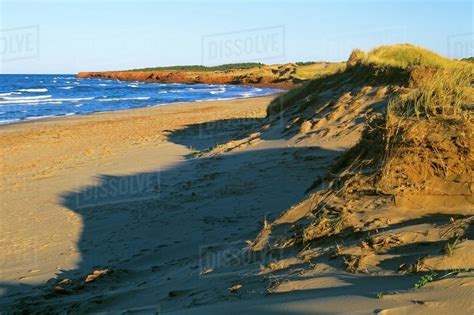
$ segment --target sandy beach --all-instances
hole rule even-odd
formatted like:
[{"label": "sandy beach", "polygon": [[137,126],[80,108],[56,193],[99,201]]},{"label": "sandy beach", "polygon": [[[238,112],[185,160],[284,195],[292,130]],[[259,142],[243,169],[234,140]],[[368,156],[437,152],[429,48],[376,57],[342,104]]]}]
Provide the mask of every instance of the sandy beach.
[{"label": "sandy beach", "polygon": [[472,38],[472,1],[212,1],[70,1],[66,2],[3,0],[0,5],[3,26],[0,32],[0,315],[57,315],[261,314],[265,315],[426,314],[474,314],[474,49]]},{"label": "sandy beach", "polygon": [[[186,162],[186,155],[193,151],[221,141],[244,120],[255,120],[254,124],[264,116],[266,107],[271,97],[182,104],[73,117],[57,118],[0,126],[2,152],[1,156],[2,236],[2,256],[1,267],[2,279],[10,281],[30,284],[39,283],[52,277],[61,270],[73,270],[82,259],[77,244],[80,239],[84,223],[81,215],[69,210],[60,196],[66,192],[78,191],[83,186],[97,184],[101,176],[117,176],[148,171],[160,172]],[[167,137],[179,129],[219,120],[211,129],[198,132],[187,140],[172,142]],[[222,127],[231,131],[212,133],[212,128]],[[30,207],[25,208],[25,200],[29,200]]]},{"label": "sandy beach", "polygon": [[[136,280],[158,276],[142,289],[149,290],[149,284],[161,289],[139,301],[131,299],[121,305],[119,295],[110,305],[115,309],[126,309],[133,306],[153,304],[165,309],[181,309],[190,303],[185,296],[191,287],[199,287],[202,249],[214,246],[223,248],[230,243],[240,249],[246,241],[256,235],[264,220],[273,217],[300,198],[299,183],[310,184],[312,177],[303,167],[296,172],[273,172],[272,168],[282,164],[282,160],[274,160],[274,152],[284,149],[284,143],[278,141],[254,156],[245,152],[229,159],[220,157],[201,159],[192,158],[200,151],[214,148],[232,139],[246,137],[260,125],[268,104],[274,96],[245,99],[201,102],[42,120],[1,126],[1,212],[2,258],[1,263],[2,289],[1,310],[23,295],[38,296],[40,301],[57,309],[61,304],[70,305],[71,301],[45,298],[44,291],[51,292],[51,282],[60,279],[80,279],[97,269],[115,269],[115,274],[128,273],[125,286],[137,286]],[[80,197],[88,187],[99,187],[116,178],[123,191],[97,190],[85,199]],[[134,184],[142,178],[154,188],[145,197],[135,195]],[[267,185],[271,181],[286,183],[278,188]],[[85,303],[97,294],[85,292]],[[155,303],[159,294],[169,302]],[[217,283],[228,282],[227,278],[217,277]],[[176,292],[177,299],[171,299],[171,292]],[[211,299],[221,300],[219,294]],[[261,171],[254,171],[257,164]]]},{"label": "sandy beach", "polygon": [[[315,309],[320,313],[392,313],[409,312],[428,313],[433,310],[469,309],[474,284],[472,273],[471,240],[463,241],[447,260],[438,256],[438,247],[424,247],[426,243],[449,239],[467,229],[472,219],[472,196],[468,195],[441,199],[420,196],[389,203],[385,197],[360,197],[347,202],[338,197],[312,192],[337,159],[359,142],[364,133],[367,115],[387,100],[385,87],[366,87],[353,94],[355,106],[345,106],[348,96],[338,91],[328,97],[335,100],[315,124],[300,120],[301,109],[267,117],[267,106],[275,96],[219,101],[200,102],[43,120],[1,126],[2,275],[0,308],[44,312],[131,314],[182,313],[202,314],[217,313],[313,313]],[[353,232],[331,236],[332,227],[309,226],[304,232],[304,238],[319,233],[326,235],[316,248],[293,248],[303,231],[299,222],[316,217],[311,212],[321,199],[333,206],[349,207],[348,225],[353,225]],[[396,272],[408,261],[416,261],[421,247],[430,258],[425,261],[440,270],[458,270],[455,277],[446,277],[417,290],[412,287],[420,278],[418,274]],[[372,235],[369,252],[362,248],[358,235]],[[413,246],[393,252],[402,243]]]}]

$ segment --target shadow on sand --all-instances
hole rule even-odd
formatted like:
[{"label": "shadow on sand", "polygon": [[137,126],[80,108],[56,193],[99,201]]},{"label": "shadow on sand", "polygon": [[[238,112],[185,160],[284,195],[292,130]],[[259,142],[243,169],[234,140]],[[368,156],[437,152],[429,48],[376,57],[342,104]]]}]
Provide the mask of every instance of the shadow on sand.
[{"label": "shadow on sand", "polygon": [[[2,300],[0,312],[54,312],[65,311],[74,313],[95,312],[103,309],[119,311],[132,307],[147,305],[152,301],[164,313],[193,306],[203,306],[202,312],[231,311],[232,302],[221,309],[213,308],[216,303],[235,300],[235,295],[226,291],[231,283],[246,281],[245,286],[254,290],[254,294],[264,298],[267,279],[257,275],[263,257],[245,256],[242,251],[246,240],[254,239],[266,218],[270,221],[292,205],[306,198],[304,192],[340,152],[334,152],[315,147],[281,147],[271,149],[249,150],[187,160],[173,168],[122,176],[98,175],[98,184],[84,187],[77,191],[64,192],[61,197],[62,205],[81,216],[83,228],[77,247],[82,259],[74,270],[65,270],[45,285],[33,286],[0,284]],[[240,309],[270,314],[285,313],[275,307],[279,304],[315,300],[338,295],[375,296],[373,283],[384,283],[376,290],[401,290],[411,286],[416,276],[398,277],[387,276],[375,277],[370,285],[362,276],[347,274],[334,275],[347,284],[342,287],[314,289],[265,297],[267,302],[275,306],[252,305],[253,294],[241,302]],[[240,119],[193,125],[171,133],[168,138],[174,143],[203,150],[255,132],[261,121]],[[403,222],[387,228],[447,220],[441,215],[436,217],[423,217],[411,222]],[[101,279],[84,285],[84,278],[95,270],[113,270]],[[61,279],[71,279],[73,283],[64,294],[53,293],[54,285]],[[400,263],[398,259],[384,262],[390,268]],[[336,268],[339,263],[327,256],[327,263]],[[202,275],[213,268],[209,276]],[[419,250],[419,246],[413,246],[412,250]]]},{"label": "shadow on sand", "polygon": [[[62,205],[81,216],[83,228],[77,247],[82,257],[75,270],[64,270],[45,285],[36,286],[1,284],[3,306],[16,303],[17,310],[29,311],[36,310],[57,311],[58,304],[63,309],[76,310],[81,299],[89,302],[102,299],[101,306],[107,305],[102,296],[113,292],[117,295],[118,288],[156,282],[157,299],[169,299],[170,292],[189,287],[189,282],[200,281],[202,250],[212,248],[234,247],[240,249],[245,246],[245,240],[253,239],[261,227],[265,218],[272,219],[290,206],[306,197],[304,191],[324,168],[319,159],[304,159],[305,156],[333,157],[336,153],[313,147],[252,150],[238,153],[230,152],[212,157],[189,159],[173,168],[124,176],[98,175],[97,185],[84,187],[78,191],[66,191],[61,195]],[[193,125],[171,133],[168,138],[174,143],[203,150],[236,138],[241,138],[255,131],[262,122],[257,119],[236,119]],[[93,270],[110,269],[114,272],[100,281],[100,289],[94,282],[85,286],[80,284]],[[53,293],[52,289],[59,279],[72,279],[77,285],[71,287],[71,291],[61,295]],[[215,283],[221,283],[223,278],[216,277]],[[199,291],[199,282],[192,284]]]}]

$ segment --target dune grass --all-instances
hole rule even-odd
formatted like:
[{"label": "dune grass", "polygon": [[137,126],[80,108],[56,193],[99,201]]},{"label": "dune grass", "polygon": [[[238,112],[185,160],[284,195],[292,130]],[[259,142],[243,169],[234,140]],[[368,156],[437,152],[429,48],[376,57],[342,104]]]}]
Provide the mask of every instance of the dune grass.
[{"label": "dune grass", "polygon": [[[417,117],[442,114],[454,114],[466,109],[466,98],[473,94],[472,85],[474,81],[474,64],[467,61],[449,59],[423,48],[408,44],[400,44],[389,46],[381,46],[367,52],[356,49],[352,52],[347,62],[347,68],[338,64],[332,64],[325,73],[318,64],[309,64],[297,69],[297,73],[303,73],[307,71],[318,74],[318,76],[298,87],[291,89],[271,102],[267,110],[268,115],[282,111],[292,106],[296,106],[303,100],[318,92],[324,84],[330,81],[336,82],[344,79],[346,75],[354,80],[358,79],[362,85],[393,84],[410,87],[410,93],[402,94],[390,101],[389,112],[400,116],[410,116]],[[319,71],[315,71],[314,67],[320,67]]]},{"label": "dune grass", "polygon": [[445,68],[458,65],[460,62],[446,58],[424,48],[409,44],[398,44],[400,45],[382,46],[378,47],[366,53],[356,49],[351,55],[349,61],[362,63],[363,64],[373,64],[381,66],[397,67],[398,68],[405,69],[414,66],[423,66]]},{"label": "dune grass", "polygon": [[267,116],[280,112],[290,107],[300,103],[305,103],[320,92],[323,89],[335,84],[339,84],[345,72],[345,66],[341,66],[336,63],[336,66],[331,67],[326,72],[312,75],[314,78],[305,82],[301,85],[291,89],[273,100],[269,105],[267,109]]},{"label": "dune grass", "polygon": [[303,80],[314,79],[326,76],[335,73],[339,71],[343,71],[345,68],[345,63],[315,63],[310,62],[306,63],[296,63],[297,67],[296,68],[296,78]]},{"label": "dune grass", "polygon": [[409,93],[400,95],[390,101],[388,109],[388,113],[401,117],[415,117],[419,118],[424,117],[457,115],[468,109],[467,103],[471,93],[471,84],[474,80],[472,69],[468,68],[445,68],[436,70],[428,69],[424,71],[424,79],[418,79],[413,90]]}]

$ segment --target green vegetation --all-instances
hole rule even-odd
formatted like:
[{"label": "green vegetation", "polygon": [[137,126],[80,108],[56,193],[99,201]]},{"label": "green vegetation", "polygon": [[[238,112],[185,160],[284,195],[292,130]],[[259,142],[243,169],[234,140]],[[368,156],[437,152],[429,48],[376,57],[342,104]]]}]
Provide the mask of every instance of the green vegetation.
[{"label": "green vegetation", "polygon": [[296,62],[295,64],[298,66],[302,66],[313,65],[318,63],[320,62],[309,61],[307,62]]},{"label": "green vegetation", "polygon": [[401,95],[392,100],[389,105],[389,113],[394,114],[400,117],[410,117],[415,116],[418,118],[422,117],[455,115],[459,114],[466,109],[466,102],[471,90],[471,83],[474,79],[472,69],[466,68],[450,68],[448,69],[419,69],[417,77],[414,83],[415,88],[411,93]]},{"label": "green vegetation", "polygon": [[423,48],[407,44],[388,46],[382,46],[366,52],[356,49],[350,55],[347,66],[337,63],[328,64],[327,69],[323,68],[324,63],[314,63],[296,68],[296,77],[312,77],[313,79],[296,88],[290,90],[272,101],[268,108],[267,113],[269,115],[279,112],[293,106],[300,106],[305,102],[315,98],[319,92],[347,79],[352,81],[357,80],[366,85],[393,84],[410,87],[410,92],[401,94],[390,101],[389,108],[389,113],[405,117],[410,116],[414,117],[440,115],[457,114],[467,109],[466,100],[472,97],[473,91],[471,82],[474,82],[474,67],[472,63],[445,58]]},{"label": "green vegetation", "polygon": [[317,62],[319,63],[313,62],[307,62],[305,63],[296,63],[297,66],[295,72],[295,77],[301,80],[315,79],[327,76],[344,70],[346,66],[345,63],[333,63]]},{"label": "green vegetation", "polygon": [[232,64],[225,64],[217,66],[212,66],[192,65],[172,66],[154,67],[134,69],[128,71],[219,71],[238,70],[255,68],[259,68],[265,65],[262,63],[236,63]]},{"label": "green vegetation", "polygon": [[421,288],[427,284],[434,281],[439,280],[441,280],[447,278],[451,276],[455,276],[462,272],[469,272],[470,270],[471,269],[462,268],[460,269],[455,269],[445,273],[444,275],[438,277],[438,275],[436,272],[432,271],[428,274],[422,276],[414,285],[415,288]]},{"label": "green vegetation", "polygon": [[345,64],[333,64],[330,70],[323,74],[317,72],[313,72],[313,79],[305,82],[301,85],[287,91],[287,92],[276,98],[270,103],[267,109],[267,115],[271,115],[282,111],[292,106],[298,106],[298,104],[306,103],[315,97],[324,87],[328,88],[332,84],[338,84],[343,80]]},{"label": "green vegetation", "polygon": [[303,84],[304,85],[289,90],[277,98],[273,99],[267,108],[267,116],[284,111],[286,109],[294,105],[306,95],[309,95],[315,86],[317,81],[318,80],[312,80]]},{"label": "green vegetation", "polygon": [[452,242],[454,243],[447,243],[444,249],[445,254],[449,257],[453,255],[455,249],[459,242],[459,237],[458,237]]},{"label": "green vegetation", "polygon": [[349,63],[359,63],[367,65],[372,64],[383,66],[395,67],[405,69],[414,66],[425,66],[446,68],[457,64],[457,61],[448,59],[426,49],[416,46],[408,44],[399,44],[401,45],[382,46],[378,47],[367,53],[358,50],[354,50],[349,60]]},{"label": "green vegetation", "polygon": [[414,285],[415,288],[421,288],[430,282],[434,281],[436,276],[437,276],[437,273],[433,272],[429,273],[431,274],[423,275]]}]

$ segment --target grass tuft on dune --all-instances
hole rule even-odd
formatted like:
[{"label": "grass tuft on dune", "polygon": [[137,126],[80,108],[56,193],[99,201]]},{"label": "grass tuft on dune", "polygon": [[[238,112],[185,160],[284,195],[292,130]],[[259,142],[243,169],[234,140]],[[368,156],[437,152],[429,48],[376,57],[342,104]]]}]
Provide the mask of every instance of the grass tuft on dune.
[{"label": "grass tuft on dune", "polygon": [[347,62],[347,67],[339,67],[335,64],[327,71],[318,71],[318,76],[288,91],[272,101],[267,110],[268,116],[285,110],[290,107],[296,106],[306,99],[329,87],[328,82],[348,81],[353,82],[357,80],[362,84],[372,85],[393,84],[415,89],[412,95],[405,95],[399,98],[391,104],[391,111],[406,111],[418,114],[422,111],[429,114],[430,110],[447,112],[448,108],[459,108],[466,93],[472,93],[469,89],[470,83],[473,79],[474,68],[473,64],[466,61],[448,59],[426,49],[408,44],[401,44],[397,45],[377,47],[369,52],[365,52],[358,49],[353,50]]},{"label": "grass tuft on dune", "polygon": [[444,68],[458,65],[459,61],[448,59],[421,47],[409,44],[397,44],[399,45],[380,46],[367,53],[357,49],[353,51],[347,63],[354,64],[375,65],[382,66],[395,67],[405,69],[415,66],[423,66]]},{"label": "grass tuft on dune", "polygon": [[441,69],[423,68],[417,68],[412,71],[410,83],[413,88],[413,90],[405,94],[401,94],[389,102],[389,113],[401,117],[427,117],[457,115],[461,114],[469,109],[469,99],[472,99],[472,89],[471,84],[474,80],[474,72],[468,68],[445,68]]}]

